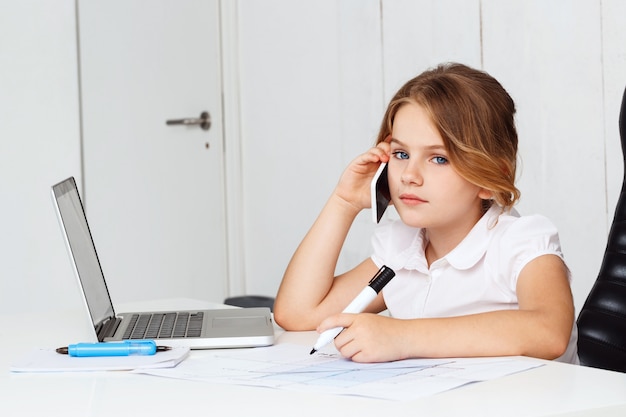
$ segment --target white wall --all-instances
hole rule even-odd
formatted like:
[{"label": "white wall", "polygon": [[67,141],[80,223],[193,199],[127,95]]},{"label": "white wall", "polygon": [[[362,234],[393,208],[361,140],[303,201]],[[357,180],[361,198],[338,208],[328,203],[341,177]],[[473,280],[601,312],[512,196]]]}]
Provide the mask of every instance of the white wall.
[{"label": "white wall", "polygon": [[626,83],[626,28],[624,24],[624,16],[626,16],[626,3],[621,0],[602,0],[602,56],[603,100],[601,104],[603,113],[606,165],[607,176],[606,181],[609,222],[612,218],[613,213],[622,184],[624,165],[624,160],[618,132],[619,104],[625,91]]},{"label": "white wall", "polygon": [[[321,208],[346,164],[373,143],[387,100],[404,81],[438,62],[457,61],[485,69],[500,80],[517,102],[521,160],[518,184],[523,194],[519,209],[522,213],[541,213],[551,218],[560,229],[563,249],[572,271],[576,305],[579,309],[597,275],[622,178],[622,158],[617,127],[617,115],[626,79],[626,27],[622,24],[626,3],[616,0],[559,0],[547,1],[449,0],[435,2],[424,0],[354,0],[297,2],[281,0],[259,2],[240,0],[241,116],[243,147],[246,248],[244,256],[248,293],[274,294],[289,258]],[[337,268],[342,271],[369,255],[369,216],[359,218]]]},{"label": "white wall", "polygon": [[[239,2],[240,16],[241,109],[243,176],[246,287],[248,293],[274,294],[291,254],[321,209],[346,163],[374,141],[383,107],[381,47],[380,38],[381,24],[377,0],[350,2],[323,1],[299,2],[273,0],[264,2],[245,1]],[[346,254],[350,264],[357,262],[369,246],[369,233],[356,233]],[[359,221],[367,227],[369,217],[365,216]]]},{"label": "white wall", "polygon": [[[240,66],[239,80],[243,210],[241,267],[247,292],[274,295],[290,256],[323,205],[348,161],[373,143],[386,103],[393,92],[408,78],[441,61],[453,60],[484,68],[501,80],[517,102],[522,160],[519,183],[522,191],[521,212],[539,212],[551,217],[560,228],[564,252],[572,268],[578,309],[596,277],[622,179],[623,163],[617,128],[617,115],[626,80],[626,2],[619,0],[471,0],[300,0],[239,0],[236,60]],[[0,310],[33,310],[72,304],[78,300],[75,285],[61,286],[50,277],[73,277],[50,200],[49,187],[54,182],[81,172],[81,163],[74,0],[3,2],[0,8],[0,188],[3,200],[0,247]],[[365,212],[358,220],[337,268],[344,271],[369,254],[370,214]],[[51,293],[60,299],[48,302]]]},{"label": "white wall", "polygon": [[[508,88],[517,103],[518,109],[517,119],[520,137],[521,168],[519,186],[522,191],[521,212],[540,212],[552,219],[559,229],[564,253],[573,274],[573,288],[577,306],[581,306],[597,274],[605,247],[607,232],[607,190],[605,186],[608,173],[605,169],[605,145],[603,99],[602,30],[602,12],[599,1],[528,1],[511,4],[490,0],[483,0],[483,60],[485,69],[492,71]],[[621,85],[608,88],[622,90]],[[620,84],[626,83],[626,75]],[[617,132],[617,121],[613,130]],[[620,108],[618,102],[612,105]]]},{"label": "white wall", "polygon": [[79,294],[74,281],[66,280],[67,285],[60,284],[59,277],[66,276],[72,278],[72,271],[53,208],[50,192],[50,185],[72,175],[77,175],[80,182],[80,158],[78,84],[73,0],[49,2],[45,0],[2,2],[0,9],[0,190],[2,205],[0,212],[0,311],[30,311],[81,305]]}]

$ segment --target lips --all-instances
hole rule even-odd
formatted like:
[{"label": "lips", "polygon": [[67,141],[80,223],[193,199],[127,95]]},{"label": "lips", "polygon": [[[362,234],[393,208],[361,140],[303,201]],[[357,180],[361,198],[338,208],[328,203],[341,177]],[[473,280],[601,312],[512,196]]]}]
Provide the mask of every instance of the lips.
[{"label": "lips", "polygon": [[422,204],[427,202],[428,201],[424,200],[413,194],[404,193],[406,194],[400,194],[399,198],[404,204],[412,206]]}]

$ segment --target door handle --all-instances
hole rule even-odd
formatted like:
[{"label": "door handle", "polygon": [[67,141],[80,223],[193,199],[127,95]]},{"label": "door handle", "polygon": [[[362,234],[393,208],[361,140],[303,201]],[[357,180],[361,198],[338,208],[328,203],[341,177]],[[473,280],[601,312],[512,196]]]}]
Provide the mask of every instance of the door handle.
[{"label": "door handle", "polygon": [[198,125],[204,130],[209,130],[211,123],[211,118],[209,112],[203,111],[198,118],[188,118],[167,120],[165,125]]}]

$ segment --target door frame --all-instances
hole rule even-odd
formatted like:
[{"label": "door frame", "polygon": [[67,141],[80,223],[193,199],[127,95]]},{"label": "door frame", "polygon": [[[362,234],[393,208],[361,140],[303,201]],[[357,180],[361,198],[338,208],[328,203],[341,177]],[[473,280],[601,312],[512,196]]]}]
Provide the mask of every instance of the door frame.
[{"label": "door frame", "polygon": [[228,278],[227,291],[231,296],[246,294],[245,248],[243,230],[243,206],[242,145],[240,118],[240,98],[239,45],[238,41],[239,25],[237,1],[219,0],[220,15],[219,22],[221,66],[222,104],[223,130],[225,206],[227,250],[227,274]]}]

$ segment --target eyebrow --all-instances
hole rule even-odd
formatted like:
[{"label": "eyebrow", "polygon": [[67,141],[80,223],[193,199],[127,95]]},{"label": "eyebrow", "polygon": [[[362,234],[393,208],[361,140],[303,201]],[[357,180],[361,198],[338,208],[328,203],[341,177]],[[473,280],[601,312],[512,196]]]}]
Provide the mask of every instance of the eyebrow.
[{"label": "eyebrow", "polygon": [[[428,145],[423,147],[423,149],[428,150],[443,150],[445,151],[446,149],[444,145],[437,144],[435,145]],[[390,143],[394,143],[398,145],[403,147],[407,147],[407,144],[397,139],[392,137],[390,141]]]}]

